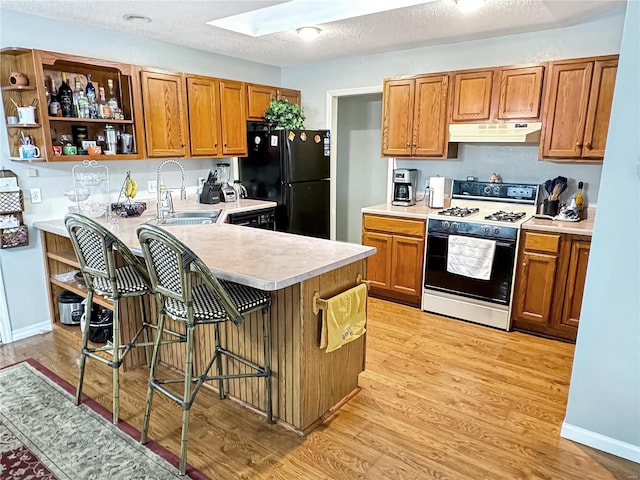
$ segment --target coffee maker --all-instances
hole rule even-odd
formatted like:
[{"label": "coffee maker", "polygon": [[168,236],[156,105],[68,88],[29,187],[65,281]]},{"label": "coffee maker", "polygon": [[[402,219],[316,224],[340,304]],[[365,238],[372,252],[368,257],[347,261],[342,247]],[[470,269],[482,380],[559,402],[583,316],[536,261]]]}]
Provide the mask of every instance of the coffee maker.
[{"label": "coffee maker", "polygon": [[416,193],[418,178],[418,169],[395,169],[393,172],[393,196],[392,205],[399,206],[411,206],[416,204]]}]

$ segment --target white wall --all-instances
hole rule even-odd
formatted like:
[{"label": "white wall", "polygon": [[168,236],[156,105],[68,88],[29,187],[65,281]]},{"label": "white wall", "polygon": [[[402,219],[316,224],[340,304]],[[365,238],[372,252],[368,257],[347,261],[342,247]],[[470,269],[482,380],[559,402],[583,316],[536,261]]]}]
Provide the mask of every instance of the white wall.
[{"label": "white wall", "polygon": [[[0,9],[0,48],[11,46],[42,49],[177,71],[280,86],[280,68],[269,66],[132,36]],[[38,232],[30,228],[30,246],[0,251],[0,269],[3,277],[12,331],[17,338],[30,334],[49,322],[49,315],[41,249]],[[26,192],[25,219],[28,224],[44,219],[61,218],[71,204],[62,192],[72,188],[71,171],[74,163],[25,163],[8,161],[9,153],[5,127],[0,129],[0,164],[18,175],[21,188]],[[139,183],[143,195],[148,180],[155,180],[155,172],[162,160],[116,161],[106,162],[110,173],[112,196],[116,196],[126,171],[130,170]],[[198,176],[204,176],[218,160],[205,159],[197,160],[190,159],[182,162],[185,167],[187,184],[195,188]],[[34,187],[41,188],[43,204],[31,205],[27,192]],[[27,177],[27,168],[36,168],[38,177]],[[5,124],[4,111],[0,116],[0,124]],[[167,168],[167,176],[172,182],[171,171]]]},{"label": "white wall", "polygon": [[640,92],[640,2],[632,1],[628,5],[601,184],[600,197],[593,235],[565,421],[562,431],[563,436],[612,453],[640,462],[640,213]]},{"label": "white wall", "polygon": [[[282,84],[301,89],[304,112],[307,117],[306,126],[310,128],[325,128],[326,90],[365,87],[382,84],[384,78],[396,76],[492,66],[533,63],[548,60],[612,54],[618,53],[624,15],[624,7],[572,27],[399,51],[388,53],[333,60],[282,68]],[[421,186],[424,187],[426,177],[437,174],[461,178],[467,175],[474,175],[486,180],[496,169],[506,181],[529,181],[541,183],[558,175],[568,176],[571,187],[581,180],[586,182],[589,203],[597,203],[601,165],[559,164],[537,161],[537,148],[523,145],[514,146],[478,145],[465,144],[461,146],[458,159],[442,160],[406,160],[397,162],[400,168],[418,168],[421,172]],[[380,168],[386,169],[386,162],[380,161]]]}]

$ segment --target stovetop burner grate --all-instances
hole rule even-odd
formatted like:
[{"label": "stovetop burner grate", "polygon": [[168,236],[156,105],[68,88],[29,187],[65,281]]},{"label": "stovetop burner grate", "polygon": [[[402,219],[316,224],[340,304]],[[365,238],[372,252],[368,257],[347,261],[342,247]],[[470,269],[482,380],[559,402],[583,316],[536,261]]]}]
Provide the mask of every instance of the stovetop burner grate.
[{"label": "stovetop burner grate", "polygon": [[516,222],[522,218],[527,214],[524,212],[509,212],[501,210],[488,215],[484,218],[487,220],[508,222]]},{"label": "stovetop burner grate", "polygon": [[438,212],[439,215],[455,217],[466,217],[474,214],[479,212],[479,208],[470,208],[452,207]]}]

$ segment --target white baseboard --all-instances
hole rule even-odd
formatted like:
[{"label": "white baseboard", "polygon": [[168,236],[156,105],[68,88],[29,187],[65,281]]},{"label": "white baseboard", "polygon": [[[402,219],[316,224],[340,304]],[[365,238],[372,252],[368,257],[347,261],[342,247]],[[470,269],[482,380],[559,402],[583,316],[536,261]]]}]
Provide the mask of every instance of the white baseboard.
[{"label": "white baseboard", "polygon": [[32,336],[48,332],[52,330],[51,322],[48,320],[23,328],[12,331],[12,339],[14,342]]},{"label": "white baseboard", "polygon": [[621,441],[592,431],[563,422],[560,434],[562,437],[597,449],[617,456],[640,464],[640,446]]}]

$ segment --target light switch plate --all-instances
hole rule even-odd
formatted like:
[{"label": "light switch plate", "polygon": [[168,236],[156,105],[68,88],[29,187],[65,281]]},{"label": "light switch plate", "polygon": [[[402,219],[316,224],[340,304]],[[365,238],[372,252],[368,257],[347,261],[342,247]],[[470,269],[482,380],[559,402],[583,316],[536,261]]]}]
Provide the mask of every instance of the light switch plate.
[{"label": "light switch plate", "polygon": [[34,204],[41,203],[42,201],[41,193],[41,189],[39,188],[32,188],[30,189],[31,203]]},{"label": "light switch plate", "polygon": [[147,185],[147,189],[148,193],[156,193],[157,189],[156,188],[156,181],[154,180],[149,180]]}]

